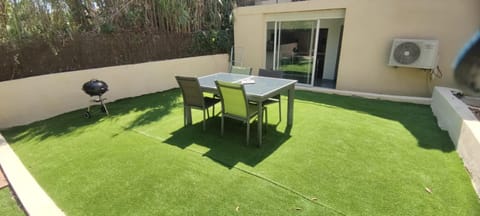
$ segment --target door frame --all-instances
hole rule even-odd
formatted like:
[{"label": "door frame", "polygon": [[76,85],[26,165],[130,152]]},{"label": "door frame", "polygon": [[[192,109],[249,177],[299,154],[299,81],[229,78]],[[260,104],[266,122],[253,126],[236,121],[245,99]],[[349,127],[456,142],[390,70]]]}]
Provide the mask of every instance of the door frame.
[{"label": "door frame", "polygon": [[320,24],[320,19],[309,20],[305,20],[301,19],[301,20],[276,21],[268,21],[270,22],[274,22],[274,36],[273,59],[273,67],[275,70],[278,69],[279,63],[277,60],[279,59],[278,47],[281,40],[279,33],[282,29],[282,22],[306,21],[314,21],[316,22],[315,29],[313,29],[311,33],[312,35],[314,30],[315,32],[315,38],[309,42],[311,47],[313,41],[313,53],[309,53],[310,57],[312,57],[312,65],[310,69],[310,75],[307,79],[307,83],[296,83],[299,85],[309,86],[313,86],[314,84],[315,73],[316,63],[316,55],[318,47],[318,36]]},{"label": "door frame", "polygon": [[[273,67],[275,68],[279,65],[276,61],[278,53],[277,52],[277,43],[280,41],[277,36],[279,28],[281,31],[281,22],[296,21],[316,21],[317,25],[316,24],[315,34],[313,59],[309,83],[297,83],[297,85],[308,86],[313,87],[315,82],[315,75],[316,62],[318,47],[319,31],[321,27],[321,19],[345,19],[345,9],[337,9],[335,10],[327,10],[312,12],[304,12],[282,13],[269,14],[265,15],[264,24],[264,47],[266,47],[268,24],[270,22],[274,22],[275,25],[274,30],[274,36],[273,59]],[[264,54],[265,58],[263,62],[265,68],[267,58],[267,52],[264,48]]]}]

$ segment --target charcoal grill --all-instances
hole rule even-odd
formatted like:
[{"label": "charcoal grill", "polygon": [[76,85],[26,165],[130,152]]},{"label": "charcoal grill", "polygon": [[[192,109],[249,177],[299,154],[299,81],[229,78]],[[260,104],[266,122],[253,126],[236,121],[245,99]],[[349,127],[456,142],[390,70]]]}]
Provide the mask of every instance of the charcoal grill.
[{"label": "charcoal grill", "polygon": [[103,94],[108,91],[108,85],[103,81],[95,79],[93,79],[83,84],[82,90],[92,98],[86,112],[84,113],[84,117],[87,118],[91,118],[91,108],[92,104],[96,104],[100,103],[100,111],[106,114],[106,115],[110,115],[109,114],[108,110],[104,102],[107,99],[102,97]]}]

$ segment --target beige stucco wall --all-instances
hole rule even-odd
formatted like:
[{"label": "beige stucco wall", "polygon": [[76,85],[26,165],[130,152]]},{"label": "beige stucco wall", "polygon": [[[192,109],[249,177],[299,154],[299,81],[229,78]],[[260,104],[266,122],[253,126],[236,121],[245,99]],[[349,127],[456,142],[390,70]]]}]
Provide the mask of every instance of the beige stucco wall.
[{"label": "beige stucco wall", "polygon": [[219,55],[204,56],[178,59],[102,68],[39,76],[9,81],[0,82],[0,129],[25,124],[44,119],[70,111],[88,107],[90,97],[81,90],[82,84],[93,78],[105,81],[109,86],[109,91],[104,94],[108,102],[123,98],[130,97],[167,90],[176,87],[175,75],[198,76],[224,71],[228,69],[228,55],[223,54]]},{"label": "beige stucco wall", "polygon": [[[235,36],[235,45],[243,48],[245,53],[244,64],[253,67],[256,71],[265,65],[265,33],[266,17],[272,14],[281,13],[319,12],[330,9],[345,9],[344,30],[337,84],[337,89],[399,95],[422,96],[431,96],[433,85],[437,85],[457,88],[453,78],[453,72],[451,66],[458,52],[480,26],[480,1],[476,0],[408,0],[311,0],[307,1],[270,5],[243,7],[235,9],[234,14]],[[443,79],[434,79],[430,85],[427,84],[425,71],[417,69],[403,68],[394,68],[387,66],[390,49],[393,38],[412,38],[435,39],[440,40],[439,65],[443,73]]]}]

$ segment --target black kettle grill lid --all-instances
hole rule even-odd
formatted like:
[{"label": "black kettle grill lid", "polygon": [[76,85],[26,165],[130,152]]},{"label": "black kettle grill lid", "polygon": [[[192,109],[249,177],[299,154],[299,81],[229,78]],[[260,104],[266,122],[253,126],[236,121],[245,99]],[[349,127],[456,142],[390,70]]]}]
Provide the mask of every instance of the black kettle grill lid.
[{"label": "black kettle grill lid", "polygon": [[93,79],[83,84],[82,90],[88,94],[92,96],[95,95],[100,95],[108,91],[108,85],[103,81],[97,79]]},{"label": "black kettle grill lid", "polygon": [[91,79],[91,80],[86,82],[83,86],[83,90],[90,89],[97,89],[99,88],[108,89],[108,85],[103,81],[96,79]]}]

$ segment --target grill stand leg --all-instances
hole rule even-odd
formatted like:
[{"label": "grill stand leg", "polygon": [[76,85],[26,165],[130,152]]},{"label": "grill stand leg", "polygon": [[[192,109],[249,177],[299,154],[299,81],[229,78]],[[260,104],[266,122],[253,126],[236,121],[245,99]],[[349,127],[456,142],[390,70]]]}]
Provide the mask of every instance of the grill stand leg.
[{"label": "grill stand leg", "polygon": [[[101,107],[101,111],[105,113],[106,113],[107,117],[109,114],[109,112],[107,108],[105,103],[103,102],[107,99],[105,98],[100,97],[102,96],[98,96],[98,99],[93,99],[89,102],[94,103],[100,103]],[[89,104],[89,105],[85,114],[83,115],[87,118],[90,118],[91,114],[91,108],[92,104]]]},{"label": "grill stand leg", "polygon": [[101,104],[104,109],[107,116],[109,115],[108,109],[107,108],[103,101],[107,99],[105,98],[102,99],[100,95],[99,98]]}]

